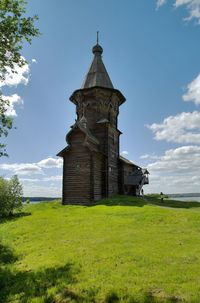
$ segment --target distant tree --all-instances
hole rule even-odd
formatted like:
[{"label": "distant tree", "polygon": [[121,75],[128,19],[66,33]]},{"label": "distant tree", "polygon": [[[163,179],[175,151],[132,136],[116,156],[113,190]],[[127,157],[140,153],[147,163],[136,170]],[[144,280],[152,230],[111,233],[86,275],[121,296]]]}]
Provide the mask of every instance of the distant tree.
[{"label": "distant tree", "polygon": [[[0,0],[0,81],[3,81],[8,70],[11,70],[12,72],[16,72],[16,66],[21,67],[26,64],[26,60],[21,56],[21,52],[23,45],[25,41],[31,44],[32,38],[39,35],[39,30],[35,27],[34,23],[38,18],[37,16],[29,17],[25,17],[26,9],[26,0]],[[9,131],[12,127],[12,121],[11,117],[6,116],[6,110],[9,105],[9,101],[2,98],[2,94],[0,90],[0,137],[7,136]],[[0,156],[6,156],[6,145],[0,142]]]},{"label": "distant tree", "polygon": [[9,186],[8,181],[1,177],[0,178],[0,217],[3,217],[8,215],[8,207],[9,209],[8,205],[9,201],[8,200],[8,194],[9,190],[8,188]]},{"label": "distant tree", "polygon": [[10,179],[9,184],[9,202],[10,214],[12,214],[15,209],[21,209],[22,205],[23,189],[21,183],[20,183],[18,178],[17,175],[15,175]]},{"label": "distant tree", "polygon": [[22,186],[19,181],[17,176],[15,175],[9,180],[3,179],[5,178],[0,177],[0,217],[6,217],[12,215],[15,210],[20,210],[22,207],[22,203],[23,191]]}]

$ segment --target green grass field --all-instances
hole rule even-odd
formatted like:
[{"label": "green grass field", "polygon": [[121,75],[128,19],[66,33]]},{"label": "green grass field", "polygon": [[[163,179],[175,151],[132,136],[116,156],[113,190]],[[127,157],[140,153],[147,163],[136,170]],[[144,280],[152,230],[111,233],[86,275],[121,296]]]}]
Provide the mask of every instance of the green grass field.
[{"label": "green grass field", "polygon": [[103,302],[151,303],[174,302],[200,303],[200,203],[190,203],[166,200],[162,204],[156,196],[149,196],[144,199],[131,197],[118,196],[108,200],[103,200],[97,205],[91,207],[75,206],[61,206],[58,201],[25,206],[22,214],[0,223],[0,302],[29,303]]}]

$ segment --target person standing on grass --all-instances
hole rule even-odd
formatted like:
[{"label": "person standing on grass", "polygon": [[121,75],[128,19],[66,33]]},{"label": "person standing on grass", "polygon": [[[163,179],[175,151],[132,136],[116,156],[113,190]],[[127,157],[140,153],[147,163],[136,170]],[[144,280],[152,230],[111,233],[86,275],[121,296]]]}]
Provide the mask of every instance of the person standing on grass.
[{"label": "person standing on grass", "polygon": [[144,191],[145,190],[141,189],[141,196],[144,197]]},{"label": "person standing on grass", "polygon": [[163,202],[164,198],[163,192],[161,192],[160,195],[161,202]]}]

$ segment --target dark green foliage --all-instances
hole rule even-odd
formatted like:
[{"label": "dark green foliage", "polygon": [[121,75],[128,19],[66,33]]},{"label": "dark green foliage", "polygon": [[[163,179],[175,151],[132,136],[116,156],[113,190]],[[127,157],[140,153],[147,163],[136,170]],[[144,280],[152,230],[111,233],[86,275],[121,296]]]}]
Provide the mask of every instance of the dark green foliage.
[{"label": "dark green foliage", "polygon": [[105,302],[108,303],[115,303],[119,302],[119,298],[117,294],[114,292],[110,292],[106,297]]},{"label": "dark green foliage", "polygon": [[[22,0],[0,0],[0,81],[3,81],[8,70],[16,73],[16,66],[21,67],[26,63],[25,59],[21,56],[21,52],[23,45],[24,41],[31,43],[33,37],[38,36],[39,32],[37,28],[35,28],[34,23],[38,18],[37,16],[29,17],[25,16],[26,8],[26,1]],[[9,131],[12,127],[12,119],[6,116],[6,109],[9,104],[9,101],[2,98],[2,94],[0,91],[0,137],[7,136]],[[0,156],[7,156],[5,144],[0,143]]]},{"label": "dark green foliage", "polygon": [[[8,133],[8,132],[12,127],[12,119],[6,115],[6,108],[9,104],[9,101],[2,98],[2,95],[0,91],[0,137],[7,137]],[[3,156],[8,156],[6,152],[6,145],[1,143],[0,144],[0,157]]]},{"label": "dark green foliage", "polygon": [[39,31],[35,28],[34,23],[38,18],[37,16],[29,17],[24,16],[26,11],[25,9],[26,1],[22,0],[0,0],[0,68],[1,72],[0,77],[3,78],[6,72],[8,67],[13,71],[15,71],[15,64],[22,66],[26,63],[24,59],[21,55],[22,47],[24,40],[31,44],[32,38],[39,35]]},{"label": "dark green foliage", "polygon": [[17,259],[17,258],[13,253],[13,252],[10,247],[5,246],[0,243],[0,265],[5,264],[9,264],[14,263]]},{"label": "dark green foliage", "polygon": [[6,217],[12,215],[13,215],[14,210],[20,210],[22,207],[22,194],[23,196],[22,186],[19,181],[17,176],[13,176],[10,180],[5,180],[4,178],[0,177],[0,217]]}]

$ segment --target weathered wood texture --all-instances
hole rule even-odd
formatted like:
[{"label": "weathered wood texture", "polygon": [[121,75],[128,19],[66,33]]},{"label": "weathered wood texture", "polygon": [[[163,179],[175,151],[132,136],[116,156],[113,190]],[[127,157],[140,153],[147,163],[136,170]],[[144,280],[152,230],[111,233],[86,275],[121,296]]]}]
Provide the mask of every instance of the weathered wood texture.
[{"label": "weathered wood texture", "polygon": [[95,153],[93,156],[93,174],[94,182],[93,180],[94,188],[94,201],[100,200],[103,196],[104,195],[103,191],[104,179],[105,172],[104,171],[104,165],[103,156],[99,154]]},{"label": "weathered wood texture", "polygon": [[135,165],[127,164],[119,160],[119,193],[121,194],[136,195],[136,193],[137,187],[134,185],[126,185],[124,181],[126,176],[131,175],[136,169]]},{"label": "weathered wood texture", "polygon": [[111,98],[111,91],[106,91],[103,89],[96,89],[86,93],[83,91],[73,100],[76,105],[76,109],[78,121],[84,116],[85,118],[87,131],[95,137],[99,143],[98,146],[90,142],[86,144],[86,139],[85,135],[78,131],[71,132],[67,139],[70,141],[70,148],[64,158],[63,181],[63,203],[74,203],[87,204],[92,201],[115,194],[119,193],[119,168],[118,164],[119,154],[119,137],[120,133],[117,127],[117,119],[119,111],[119,101],[117,96]]},{"label": "weathered wood texture", "polygon": [[71,148],[66,154],[64,158],[63,179],[63,204],[89,204],[91,200],[91,187],[90,180],[91,176],[90,155],[88,148],[82,145],[84,138],[83,134],[79,132],[75,133],[71,142]]},{"label": "weathered wood texture", "polygon": [[116,129],[109,127],[108,130],[107,146],[108,162],[108,196],[115,194],[116,194],[119,192],[118,181],[118,166],[119,148],[119,144],[118,133],[116,130]]}]

